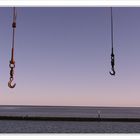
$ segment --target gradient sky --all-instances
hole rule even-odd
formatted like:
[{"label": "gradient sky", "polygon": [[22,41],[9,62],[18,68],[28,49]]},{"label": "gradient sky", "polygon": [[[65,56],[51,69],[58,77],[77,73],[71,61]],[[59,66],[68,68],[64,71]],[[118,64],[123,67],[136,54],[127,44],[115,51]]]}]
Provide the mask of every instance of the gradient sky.
[{"label": "gradient sky", "polygon": [[11,50],[12,30],[11,26],[12,20],[12,8],[4,8],[0,7],[0,47],[1,45],[0,54],[0,105],[69,105],[73,106],[77,105],[84,106],[140,106],[140,66],[139,62],[140,58],[140,8],[113,8],[114,28],[114,43],[116,76],[115,77],[108,75],[111,68],[110,61],[111,46],[110,33],[110,10],[108,7],[76,8],[57,7],[51,8],[46,7],[42,8],[28,7],[17,7],[18,12],[16,34],[15,59],[16,63],[15,78],[16,85],[15,89],[9,89],[7,83],[9,80],[9,74],[10,68],[8,67],[9,63]]}]

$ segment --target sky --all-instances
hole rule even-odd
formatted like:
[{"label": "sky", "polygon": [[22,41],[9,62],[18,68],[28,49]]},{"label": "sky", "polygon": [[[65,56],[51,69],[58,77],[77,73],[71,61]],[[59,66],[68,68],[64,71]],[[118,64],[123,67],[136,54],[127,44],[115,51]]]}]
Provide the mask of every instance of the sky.
[{"label": "sky", "polygon": [[17,23],[15,45],[15,59],[16,63],[14,81],[17,85],[14,89],[10,89],[7,85],[9,78],[9,63],[11,52],[12,30],[12,8],[8,7],[1,7],[0,10],[0,64],[0,105],[36,105],[85,106],[109,106],[140,107],[140,73],[140,66],[139,62],[140,58],[140,8],[126,7],[117,7],[113,8],[114,36],[114,42],[115,64],[116,75],[112,76],[108,73],[111,69],[110,58],[111,51],[110,20],[110,7],[40,7],[17,7]]}]

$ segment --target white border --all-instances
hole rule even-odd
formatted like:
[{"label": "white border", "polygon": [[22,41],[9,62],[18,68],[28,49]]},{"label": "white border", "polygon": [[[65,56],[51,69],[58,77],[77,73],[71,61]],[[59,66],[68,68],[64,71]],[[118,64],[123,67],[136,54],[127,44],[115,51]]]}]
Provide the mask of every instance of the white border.
[{"label": "white border", "polygon": [[139,7],[140,5],[140,1],[138,0],[131,0],[133,1],[129,0],[85,0],[87,1],[81,0],[39,0],[41,1],[35,0],[0,0],[0,6],[6,6],[10,7],[11,6],[23,6],[21,7],[25,6],[29,7],[31,6],[35,6],[39,7],[40,6],[44,7],[46,6],[61,7],[65,6],[66,7],[82,7],[80,6],[89,7],[98,6],[103,7],[116,6],[118,7],[135,6]]},{"label": "white border", "polygon": [[[112,6],[119,7],[140,7],[140,1],[138,0],[85,0],[87,1],[81,0],[37,0],[0,0],[0,7],[9,7],[13,6],[22,7],[108,7]],[[87,133],[81,134],[53,134],[55,133],[47,134],[42,134],[44,133],[38,134],[10,134],[6,133],[8,134],[0,134],[0,140],[94,140],[92,139],[97,140],[140,140],[140,134],[130,134],[132,133],[124,134],[101,134],[85,134]]]},{"label": "white border", "polygon": [[84,133],[86,134],[12,134],[0,135],[0,140],[140,140],[140,135],[138,134],[88,134]]}]

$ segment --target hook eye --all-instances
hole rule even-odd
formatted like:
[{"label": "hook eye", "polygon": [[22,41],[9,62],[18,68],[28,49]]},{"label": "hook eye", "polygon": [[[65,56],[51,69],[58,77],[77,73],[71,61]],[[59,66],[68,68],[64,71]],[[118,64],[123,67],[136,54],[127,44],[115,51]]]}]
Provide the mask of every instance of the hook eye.
[{"label": "hook eye", "polygon": [[15,64],[10,63],[9,66],[11,68],[15,68]]}]

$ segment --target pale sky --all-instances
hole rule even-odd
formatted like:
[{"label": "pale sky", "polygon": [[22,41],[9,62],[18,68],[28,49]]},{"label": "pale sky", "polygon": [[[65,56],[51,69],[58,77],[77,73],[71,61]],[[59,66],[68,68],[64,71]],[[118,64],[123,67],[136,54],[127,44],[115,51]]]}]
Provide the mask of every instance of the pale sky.
[{"label": "pale sky", "polygon": [[12,30],[11,26],[12,20],[12,8],[0,8],[0,47],[1,45],[0,56],[0,105],[51,105],[74,106],[140,106],[140,66],[139,62],[140,58],[140,8],[113,8],[114,30],[114,46],[116,77],[109,76],[109,72],[111,68],[110,61],[111,46],[110,33],[110,8],[106,7],[98,8],[99,7],[83,8],[65,8],[60,7],[48,8],[49,7],[40,8],[34,7],[30,8],[18,7],[17,10],[18,15],[17,20],[15,54],[16,67],[15,70],[15,81],[17,84],[14,89],[9,89],[7,83],[9,80],[9,63],[11,50]]}]

